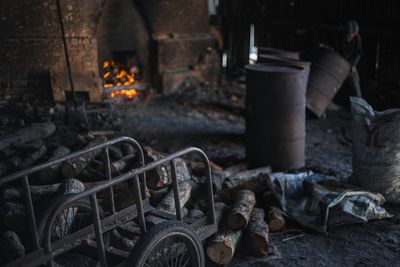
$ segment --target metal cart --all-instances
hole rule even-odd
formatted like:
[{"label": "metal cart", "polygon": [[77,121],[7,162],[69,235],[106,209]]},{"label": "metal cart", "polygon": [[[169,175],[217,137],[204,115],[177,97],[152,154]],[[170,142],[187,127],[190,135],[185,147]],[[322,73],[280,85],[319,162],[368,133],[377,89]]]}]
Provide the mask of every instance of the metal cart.
[{"label": "metal cart", "polygon": [[[210,166],[207,156],[203,151],[197,148],[187,148],[145,165],[143,151],[138,142],[129,137],[119,137],[105,143],[91,147],[56,160],[27,169],[0,179],[0,186],[12,183],[22,183],[29,221],[29,231],[32,245],[29,253],[5,266],[38,266],[44,264],[55,267],[55,259],[74,249],[78,249],[88,255],[97,259],[101,266],[204,266],[204,253],[201,241],[214,234],[217,230],[215,215]],[[29,179],[32,174],[55,164],[59,164],[94,151],[103,150],[105,157],[105,179],[94,186],[79,193],[59,196],[52,203],[47,212],[44,220],[38,221],[35,215],[35,211],[29,186]],[[205,171],[207,191],[208,213],[200,219],[183,219],[179,197],[177,176],[174,159],[189,154],[198,154],[205,165]],[[149,199],[146,195],[146,172],[161,166],[170,165],[176,212],[176,216],[158,210],[150,205]],[[111,176],[109,146],[126,142],[134,146],[141,165],[115,177]],[[107,233],[120,226],[133,221],[137,223],[140,239],[129,253],[125,253],[107,245]],[[117,212],[115,208],[113,187],[125,182],[129,182],[135,198],[135,203]],[[71,213],[76,214],[82,209],[89,218],[89,222],[80,226],[74,221],[67,224],[75,227],[68,227],[66,233],[60,234],[57,223],[61,219],[68,221]],[[164,221],[148,229],[144,216],[151,215],[162,219]],[[98,196],[100,192],[106,192],[107,211],[98,204]]]}]

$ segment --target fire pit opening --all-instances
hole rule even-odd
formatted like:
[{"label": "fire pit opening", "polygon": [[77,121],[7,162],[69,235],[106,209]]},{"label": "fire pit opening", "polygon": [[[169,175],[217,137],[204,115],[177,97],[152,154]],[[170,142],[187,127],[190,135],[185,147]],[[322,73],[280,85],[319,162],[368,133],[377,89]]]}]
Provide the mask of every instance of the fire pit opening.
[{"label": "fire pit opening", "polygon": [[142,81],[142,72],[141,74],[142,65],[135,51],[118,51],[110,53],[110,56],[102,62],[101,73],[104,91],[110,98],[120,97],[131,100],[137,96],[139,90],[143,89],[144,85]]}]

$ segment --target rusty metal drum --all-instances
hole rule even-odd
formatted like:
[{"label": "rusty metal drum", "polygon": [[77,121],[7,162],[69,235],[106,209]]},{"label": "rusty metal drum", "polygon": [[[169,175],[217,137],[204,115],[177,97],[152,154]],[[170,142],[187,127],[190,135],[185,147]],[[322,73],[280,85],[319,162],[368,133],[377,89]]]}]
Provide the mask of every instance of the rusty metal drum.
[{"label": "rusty metal drum", "polygon": [[258,47],[258,55],[272,55],[277,56],[288,59],[299,60],[300,58],[300,53],[298,52],[279,49],[268,47]]},{"label": "rusty metal drum", "polygon": [[313,112],[316,116],[321,117],[332,100],[341,87],[348,75],[350,70],[350,65],[344,57],[332,50],[325,48],[319,48],[316,53],[316,55],[312,61],[307,91],[306,100],[307,108]]},{"label": "rusty metal drum", "polygon": [[246,158],[253,167],[269,165],[276,171],[297,169],[303,167],[305,163],[305,104],[306,84],[307,82],[304,68],[298,66],[279,64],[262,64],[246,65],[247,77],[246,112]]},{"label": "rusty metal drum", "polygon": [[306,61],[302,61],[294,59],[290,59],[279,56],[266,54],[261,54],[259,55],[258,56],[257,63],[266,63],[278,65],[282,64],[287,65],[292,65],[304,68],[307,81],[308,81],[310,70],[311,63]]}]

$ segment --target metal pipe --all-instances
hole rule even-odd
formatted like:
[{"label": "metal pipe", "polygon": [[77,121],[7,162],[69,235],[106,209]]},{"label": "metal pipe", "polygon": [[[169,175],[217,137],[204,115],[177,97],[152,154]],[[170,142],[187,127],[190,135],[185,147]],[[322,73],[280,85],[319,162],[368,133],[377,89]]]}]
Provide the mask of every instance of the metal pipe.
[{"label": "metal pipe", "polygon": [[106,258],[104,242],[102,234],[101,224],[100,220],[99,211],[96,193],[90,195],[90,201],[92,212],[91,210],[92,213],[94,224],[96,240],[98,250],[98,254],[100,261],[101,266],[103,267],[107,267],[107,262]]},{"label": "metal pipe", "polygon": [[[105,158],[106,162],[105,175],[108,181],[112,179],[111,172],[111,166],[109,152],[109,146],[106,146],[105,149]],[[115,209],[114,196],[113,187],[109,187],[109,188],[107,191],[107,200],[111,213],[113,214],[115,213]]]},{"label": "metal pipe", "polygon": [[39,239],[38,234],[36,221],[34,213],[33,206],[29,184],[28,175],[25,175],[23,179],[22,178],[22,182],[24,193],[26,204],[28,208],[27,213],[28,213],[29,225],[30,230],[32,239],[32,244],[34,249],[39,249],[40,247]]},{"label": "metal pipe", "polygon": [[177,179],[175,163],[173,159],[170,163],[171,171],[171,175],[173,187],[174,199],[175,208],[177,220],[182,221],[182,216],[181,205],[179,195],[179,187]]},{"label": "metal pipe", "polygon": [[134,194],[136,199],[136,205],[138,213],[138,220],[141,232],[141,234],[145,233],[147,231],[146,226],[144,215],[142,198],[141,195],[141,191],[139,183],[139,178],[136,174],[133,180],[134,190]]},{"label": "metal pipe", "polygon": [[77,106],[75,94],[75,90],[73,81],[71,68],[70,63],[68,50],[65,35],[65,31],[63,22],[62,18],[60,1],[56,0],[57,11],[59,20],[60,27],[63,46],[66,62],[68,78],[70,83],[72,96],[72,100],[74,105],[75,110]]}]

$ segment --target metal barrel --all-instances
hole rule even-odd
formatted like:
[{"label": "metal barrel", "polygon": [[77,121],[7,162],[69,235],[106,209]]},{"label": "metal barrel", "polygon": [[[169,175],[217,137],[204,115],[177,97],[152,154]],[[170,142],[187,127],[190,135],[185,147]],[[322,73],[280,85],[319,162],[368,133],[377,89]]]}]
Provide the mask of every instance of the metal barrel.
[{"label": "metal barrel", "polygon": [[269,47],[258,47],[258,55],[273,55],[289,59],[299,60],[300,59],[299,52],[283,50]]},{"label": "metal barrel", "polygon": [[291,65],[295,66],[302,67],[305,69],[305,73],[307,81],[308,81],[310,70],[311,63],[309,62],[292,59],[285,58],[280,56],[264,54],[259,54],[261,55],[258,55],[257,63],[265,63],[279,65]]},{"label": "metal barrel", "polygon": [[276,65],[263,63],[263,64],[246,65],[247,77],[246,112],[246,158],[253,167],[269,165],[275,170],[286,170],[297,169],[303,167],[305,163],[305,107],[306,79],[304,68],[292,65],[286,65],[282,64]]},{"label": "metal barrel", "polygon": [[330,103],[348,76],[350,69],[350,64],[339,54],[327,48],[318,48],[316,55],[312,61],[306,97],[306,107],[319,117],[323,114]]}]

